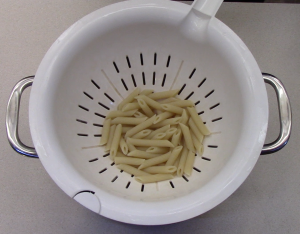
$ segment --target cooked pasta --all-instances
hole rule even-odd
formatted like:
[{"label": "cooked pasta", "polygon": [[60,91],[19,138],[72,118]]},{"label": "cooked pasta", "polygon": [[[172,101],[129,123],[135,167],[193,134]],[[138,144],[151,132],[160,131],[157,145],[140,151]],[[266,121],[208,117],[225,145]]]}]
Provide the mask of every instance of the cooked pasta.
[{"label": "cooked pasta", "polygon": [[149,135],[152,131],[153,130],[148,129],[144,129],[146,130],[143,130],[139,132],[132,136],[132,138],[136,139],[140,139],[144,138]]},{"label": "cooked pasta", "polygon": [[[152,125],[154,120],[156,116],[152,116],[152,117],[148,119],[141,122],[135,126],[135,127],[130,130],[125,134],[125,138],[133,136],[135,134],[136,134],[141,131],[151,126]],[[141,118],[140,118],[138,119],[143,119]]]},{"label": "cooked pasta", "polygon": [[167,147],[174,147],[172,143],[170,141],[166,140],[154,140],[142,139],[138,139],[128,138],[127,141],[135,146],[150,146]]},{"label": "cooked pasta", "polygon": [[166,137],[166,133],[160,133],[156,134],[153,138],[150,139],[156,140],[160,140],[165,138]]},{"label": "cooked pasta", "polygon": [[182,176],[183,175],[185,166],[186,160],[188,153],[188,148],[185,146],[183,146],[183,150],[182,150],[179,162],[177,169],[177,174],[178,176]]},{"label": "cooked pasta", "polygon": [[143,184],[148,183],[158,182],[160,181],[169,180],[174,178],[174,176],[170,174],[156,174],[152,175],[142,176],[137,176],[135,177],[136,181],[137,181]]},{"label": "cooked pasta", "polygon": [[121,164],[136,165],[138,166],[142,164],[145,160],[146,159],[132,158],[126,156],[124,157],[115,157],[114,160],[115,164]]},{"label": "cooked pasta", "polygon": [[140,158],[147,159],[153,158],[161,155],[162,154],[152,153],[151,153],[139,150],[134,150],[129,153],[128,154],[129,157],[136,157]]},{"label": "cooked pasta", "polygon": [[136,88],[133,92],[128,95],[118,106],[118,109],[121,110],[122,110],[122,107],[126,104],[132,102],[136,96],[140,93],[140,89],[138,88]]},{"label": "cooked pasta", "polygon": [[123,154],[127,155],[128,151],[128,147],[126,142],[125,141],[123,137],[121,137],[120,140],[120,147]]},{"label": "cooked pasta", "polygon": [[168,152],[169,151],[171,150],[169,148],[159,147],[148,147],[150,148],[146,149],[146,152],[159,154],[163,154]]},{"label": "cooked pasta", "polygon": [[189,100],[178,100],[173,102],[172,101],[171,105],[179,107],[192,107],[196,105],[191,101]]},{"label": "cooked pasta", "polygon": [[110,151],[111,145],[113,139],[116,126],[117,125],[111,125],[110,127],[109,134],[110,132],[109,136],[105,149],[105,151]]},{"label": "cooked pasta", "polygon": [[144,171],[151,174],[168,174],[173,173],[178,170],[177,169],[175,166],[151,166],[153,167],[149,167],[142,170]]},{"label": "cooked pasta", "polygon": [[176,96],[178,94],[179,90],[179,89],[177,90],[172,90],[159,92],[153,93],[149,95],[148,96],[148,97],[154,100],[163,99],[164,99]]},{"label": "cooked pasta", "polygon": [[142,169],[148,167],[160,164],[161,163],[162,163],[166,162],[169,158],[171,154],[171,152],[168,152],[168,153],[152,158],[145,160],[138,168],[138,169]]},{"label": "cooked pasta", "polygon": [[185,125],[181,123],[178,125],[180,125],[183,135],[185,142],[186,145],[188,149],[195,152],[195,151],[192,140],[191,135],[189,128]]},{"label": "cooked pasta", "polygon": [[175,114],[171,112],[164,112],[156,116],[155,120],[154,120],[153,124],[155,124],[159,122],[169,118],[173,116]]},{"label": "cooked pasta", "polygon": [[169,112],[170,112],[181,115],[183,111],[183,108],[175,106],[172,105],[172,103],[170,104],[163,104],[161,105],[163,109]]},{"label": "cooked pasta", "polygon": [[129,117],[134,115],[137,111],[137,109],[133,109],[135,110],[125,111],[119,111],[121,110],[113,111],[109,112],[107,116],[106,115],[106,119],[110,118],[123,117]]},{"label": "cooked pasta", "polygon": [[160,110],[163,110],[160,103],[157,102],[147,96],[143,95],[139,95],[138,97],[139,99],[143,99],[147,104],[153,108]]},{"label": "cooked pasta", "polygon": [[187,107],[189,108],[187,108],[191,116],[191,117],[198,128],[203,135],[209,135],[211,134],[209,130],[208,130],[206,126],[202,121],[200,117],[197,113],[195,109],[196,108]]},{"label": "cooked pasta", "polygon": [[170,166],[174,165],[174,164],[180,153],[183,147],[182,146],[179,146],[175,147],[172,151],[171,155],[166,163],[166,166]]},{"label": "cooked pasta", "polygon": [[116,127],[113,138],[111,145],[110,151],[110,155],[112,159],[114,158],[117,153],[117,151],[119,147],[121,135],[122,129],[122,125],[120,124],[119,123]]},{"label": "cooked pasta", "polygon": [[189,150],[186,160],[185,166],[184,169],[184,173],[188,175],[189,176],[191,175],[192,171],[195,158],[195,152],[194,152],[190,150]]},{"label": "cooked pasta", "polygon": [[128,103],[123,106],[122,109],[123,112],[132,110],[136,110],[140,109],[140,107],[138,103],[137,102],[135,103]]},{"label": "cooked pasta", "polygon": [[144,100],[140,98],[138,98],[137,101],[140,107],[143,111],[148,117],[151,117],[155,114],[153,112]]},{"label": "cooked pasta", "polygon": [[152,175],[148,173],[141,170],[139,170],[136,168],[132,166],[124,164],[120,164],[116,166],[118,167],[117,168],[126,172],[129,174],[136,176],[139,176]]},{"label": "cooked pasta", "polygon": [[171,142],[174,146],[175,147],[179,144],[181,140],[182,132],[180,128],[178,128],[176,132],[173,134]]},{"label": "cooked pasta", "polygon": [[197,127],[193,120],[190,118],[188,122],[189,125],[192,132],[196,137],[199,141],[201,144],[203,141],[204,136]]},{"label": "cooked pasta", "polygon": [[166,131],[166,130],[170,128],[170,125],[166,125],[164,126],[159,128],[150,133],[146,138],[146,139],[150,139],[154,137],[157,133],[162,133]]},{"label": "cooked pasta", "polygon": [[109,137],[110,125],[111,119],[109,118],[110,119],[105,119],[103,126],[102,134],[100,142],[100,145],[103,145],[107,143]]}]

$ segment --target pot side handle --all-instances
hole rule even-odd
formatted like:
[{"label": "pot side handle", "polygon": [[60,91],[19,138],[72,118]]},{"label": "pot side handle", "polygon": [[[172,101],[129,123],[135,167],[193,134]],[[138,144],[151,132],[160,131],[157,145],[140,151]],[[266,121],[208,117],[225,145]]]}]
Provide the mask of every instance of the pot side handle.
[{"label": "pot side handle", "polygon": [[21,97],[24,90],[32,85],[34,76],[30,76],[20,80],[14,87],[9,98],[7,107],[6,116],[6,128],[8,140],[10,144],[14,150],[21,154],[29,157],[38,158],[38,156],[34,148],[27,146],[19,139],[18,130],[19,115],[20,103]]},{"label": "pot side handle", "polygon": [[282,149],[287,143],[290,137],[292,124],[292,115],[290,103],[287,93],[283,85],[279,79],[272,75],[266,73],[262,73],[265,83],[266,83],[270,84],[274,89],[276,93],[278,104],[279,113],[280,125],[280,133],[277,139],[274,141],[270,143],[264,145],[262,150],[261,153],[262,155],[266,154],[270,154],[278,151]]}]

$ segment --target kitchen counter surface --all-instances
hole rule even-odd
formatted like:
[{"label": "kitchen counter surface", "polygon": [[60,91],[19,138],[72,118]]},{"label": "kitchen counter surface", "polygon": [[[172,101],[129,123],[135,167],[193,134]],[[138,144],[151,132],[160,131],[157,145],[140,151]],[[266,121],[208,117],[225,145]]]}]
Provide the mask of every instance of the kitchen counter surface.
[{"label": "kitchen counter surface", "polygon": [[[17,81],[24,77],[35,74],[37,68],[47,50],[55,40],[66,28],[85,15],[117,0],[92,0],[88,1],[56,0],[49,1],[33,0],[0,0],[0,83],[0,105],[2,109],[0,113],[0,144],[1,148],[0,161],[0,233],[40,233],[118,233],[122,234],[147,233],[207,233],[234,234],[289,233],[298,234],[300,230],[300,146],[299,141],[300,123],[300,5],[282,4],[224,3],[216,16],[235,31],[250,49],[263,72],[268,72],[280,78],[288,91],[293,111],[293,129],[290,141],[284,149],[272,155],[261,156],[251,174],[236,192],[213,210],[187,221],[163,226],[140,226],[121,223],[107,219],[88,210],[64,194],[47,174],[39,160],[24,157],[14,152],[7,142],[5,126],[5,108],[12,88]],[[267,86],[270,106],[270,117],[267,141],[275,140],[278,131],[278,118],[276,97],[271,88]],[[20,136],[26,144],[32,145],[28,125],[28,100],[30,88],[23,94],[20,116]]]}]

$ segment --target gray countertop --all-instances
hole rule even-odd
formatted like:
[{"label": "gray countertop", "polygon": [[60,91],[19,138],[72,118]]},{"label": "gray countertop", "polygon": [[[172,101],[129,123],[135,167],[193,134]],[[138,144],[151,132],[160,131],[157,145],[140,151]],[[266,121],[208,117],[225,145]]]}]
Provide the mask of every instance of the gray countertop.
[{"label": "gray countertop", "polygon": [[[286,4],[268,4],[224,3],[216,16],[234,30],[251,50],[262,71],[273,74],[281,79],[289,93],[293,114],[293,129],[290,141],[284,149],[272,155],[261,156],[251,174],[237,191],[225,201],[211,211],[187,221],[171,225],[147,227],[124,224],[107,219],[88,210],[64,194],[49,177],[39,160],[23,157],[12,150],[7,141],[4,123],[6,104],[13,85],[21,78],[34,74],[47,49],[62,32],[73,23],[85,15],[117,0],[75,0],[54,0],[50,1],[32,0],[28,1],[20,0],[0,0],[0,62],[1,80],[0,94],[1,110],[0,141],[1,148],[0,159],[0,233],[148,233],[249,233],[299,233],[300,229],[300,146],[298,142],[300,130],[300,76],[300,5]],[[28,100],[30,88],[23,95],[20,117],[20,136],[26,144],[32,144],[28,126]],[[276,97],[272,89],[268,88],[270,108],[270,121],[267,141],[274,139],[278,133],[278,118]]]}]

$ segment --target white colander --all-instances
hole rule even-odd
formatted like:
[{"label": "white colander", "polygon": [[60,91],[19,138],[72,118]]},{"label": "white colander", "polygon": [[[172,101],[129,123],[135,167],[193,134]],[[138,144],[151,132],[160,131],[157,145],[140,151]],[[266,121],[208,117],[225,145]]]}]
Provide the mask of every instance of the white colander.
[{"label": "white colander", "polygon": [[[230,29],[217,19],[213,17],[222,1],[198,1],[191,7],[181,3],[162,0],[135,0],[115,4],[93,12],[73,25],[58,38],[46,54],[39,67],[34,80],[30,77],[22,80],[15,86],[9,101],[7,112],[7,132],[10,143],[17,151],[30,156],[36,156],[34,149],[23,145],[18,138],[17,129],[19,101],[22,91],[33,82],[30,100],[30,127],[34,146],[46,170],[59,187],[71,197],[91,210],[109,218],[128,223],[153,225],[172,223],[188,219],[203,213],[219,204],[234,192],[250,173],[262,150],[268,124],[268,107],[266,90],[261,72],[254,58],[246,46]],[[136,87],[158,91],[173,89],[180,89],[179,98],[193,100],[198,113],[213,134],[204,140],[204,155],[196,157],[193,173],[191,177],[184,176],[161,182],[143,185],[135,181],[134,177],[117,169],[99,144],[103,121],[108,112],[115,109],[119,102]],[[279,138],[269,146],[265,146],[263,153],[269,153],[280,149],[288,142],[291,126],[291,112],[286,93],[281,83],[275,77],[265,74],[264,79],[276,88],[279,100],[282,128]]]}]

